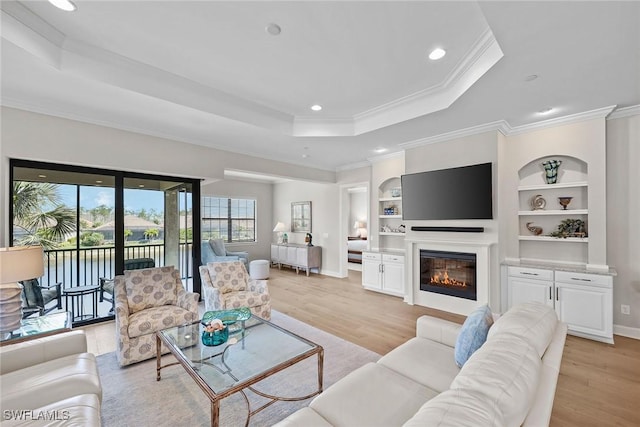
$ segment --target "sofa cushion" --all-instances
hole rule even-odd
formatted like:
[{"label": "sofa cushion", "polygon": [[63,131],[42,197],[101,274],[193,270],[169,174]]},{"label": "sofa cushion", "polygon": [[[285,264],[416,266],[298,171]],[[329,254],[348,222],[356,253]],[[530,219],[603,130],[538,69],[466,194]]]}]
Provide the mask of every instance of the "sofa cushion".
[{"label": "sofa cushion", "polygon": [[159,307],[155,307],[134,313],[129,318],[129,323],[127,331],[129,338],[133,338],[154,333],[160,330],[192,322],[197,320],[193,312],[177,306],[163,306]]},{"label": "sofa cushion", "polygon": [[446,345],[427,339],[415,337],[411,339],[388,353],[377,362],[429,388],[439,392],[449,389],[451,382],[460,371],[453,358],[454,349]]},{"label": "sofa cushion", "polygon": [[[5,420],[1,423],[3,427],[31,426],[35,425],[39,426],[56,427],[74,427],[97,426],[101,426],[101,417],[100,413],[101,407],[97,394],[82,394],[54,402],[48,405],[33,409],[33,417],[38,417],[41,413],[44,417],[37,421],[24,417],[14,417],[10,420]],[[56,419],[43,418],[54,413],[56,414]]]},{"label": "sofa cushion", "polygon": [[488,340],[497,335],[502,334],[514,334],[526,340],[532,344],[541,358],[552,339],[558,322],[557,316],[553,308],[541,303],[530,302],[517,305],[513,307],[497,320],[490,330],[488,336]]},{"label": "sofa cushion", "polygon": [[327,420],[329,424],[338,427],[346,427],[361,426],[373,427],[377,426],[384,427],[401,425],[413,416],[420,407],[428,400],[436,396],[437,392],[421,385],[398,373],[378,363],[369,363],[350,373],[318,396],[311,402],[310,407]]},{"label": "sofa cushion", "polygon": [[241,261],[233,261],[231,262],[218,262],[208,263],[207,267],[212,284],[216,288],[223,294],[231,292],[244,291],[247,289],[248,275],[244,266]]},{"label": "sofa cushion", "polygon": [[466,363],[469,358],[476,350],[480,348],[487,338],[487,334],[493,322],[491,311],[486,304],[475,309],[466,319],[457,337],[455,348],[454,356],[456,364],[461,367]]},{"label": "sofa cushion", "polygon": [[175,269],[172,265],[168,267],[154,268],[124,271],[125,285],[130,314],[149,308],[165,305],[176,305],[177,301],[177,295],[176,278],[174,274]]},{"label": "sofa cushion", "polygon": [[82,394],[96,394],[101,401],[101,383],[94,354],[82,353],[62,357],[10,372],[2,375],[0,393],[3,409],[35,409],[64,399]]},{"label": "sofa cushion", "polygon": [[520,426],[525,418],[535,398],[541,374],[541,360],[532,344],[512,334],[501,334],[493,337],[471,356],[451,385],[451,389],[463,389],[486,395],[492,403],[503,415],[505,425],[514,426]]},{"label": "sofa cushion", "polygon": [[312,409],[308,407],[306,407],[297,411],[283,420],[272,426],[273,427],[333,427],[325,419]]},{"label": "sofa cushion", "polygon": [[505,425],[501,413],[488,399],[486,395],[465,389],[452,389],[444,392],[425,403],[413,417],[402,426],[405,427],[496,427]]}]

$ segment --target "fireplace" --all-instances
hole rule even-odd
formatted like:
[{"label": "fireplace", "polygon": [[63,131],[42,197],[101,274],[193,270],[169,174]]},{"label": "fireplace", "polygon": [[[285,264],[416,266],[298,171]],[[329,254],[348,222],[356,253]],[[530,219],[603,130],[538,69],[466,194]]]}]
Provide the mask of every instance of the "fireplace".
[{"label": "fireplace", "polygon": [[476,253],[471,253],[451,252],[420,249],[420,291],[431,292],[475,301],[477,299],[476,280]]}]

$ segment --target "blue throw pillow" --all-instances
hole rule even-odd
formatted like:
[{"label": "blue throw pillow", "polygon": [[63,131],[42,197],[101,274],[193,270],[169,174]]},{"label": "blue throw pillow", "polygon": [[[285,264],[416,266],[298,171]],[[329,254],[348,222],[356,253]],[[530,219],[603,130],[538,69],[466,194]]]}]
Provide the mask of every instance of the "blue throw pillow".
[{"label": "blue throw pillow", "polygon": [[456,341],[454,352],[454,358],[458,367],[462,367],[473,353],[486,341],[488,332],[490,327],[493,323],[493,319],[490,308],[486,304],[475,309],[466,319],[460,331]]}]

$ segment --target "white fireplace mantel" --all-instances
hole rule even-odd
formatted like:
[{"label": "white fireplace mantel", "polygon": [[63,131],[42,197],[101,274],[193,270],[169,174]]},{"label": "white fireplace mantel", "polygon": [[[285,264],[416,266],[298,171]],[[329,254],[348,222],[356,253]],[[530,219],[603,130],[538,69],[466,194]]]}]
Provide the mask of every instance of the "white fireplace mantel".
[{"label": "white fireplace mantel", "polygon": [[[491,265],[490,261],[491,247],[496,243],[482,239],[441,239],[417,238],[415,239],[405,239],[406,251],[406,269],[407,285],[405,300],[408,304],[414,304],[463,315],[469,315],[477,306],[490,303],[491,289],[490,281],[491,273]],[[476,255],[476,284],[477,300],[473,300],[423,291],[420,290],[420,249],[438,251],[468,253]]]}]

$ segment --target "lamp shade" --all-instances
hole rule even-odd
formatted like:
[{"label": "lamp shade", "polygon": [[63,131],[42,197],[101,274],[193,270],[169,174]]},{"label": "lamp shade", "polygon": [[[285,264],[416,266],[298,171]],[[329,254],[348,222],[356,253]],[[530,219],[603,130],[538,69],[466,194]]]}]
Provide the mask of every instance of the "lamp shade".
[{"label": "lamp shade", "polygon": [[24,280],[39,278],[44,275],[43,246],[25,246],[23,247],[16,247],[0,248],[0,284],[13,283]]},{"label": "lamp shade", "polygon": [[286,231],[286,228],[284,223],[280,222],[278,222],[274,228],[273,231],[276,232],[282,232]]}]

